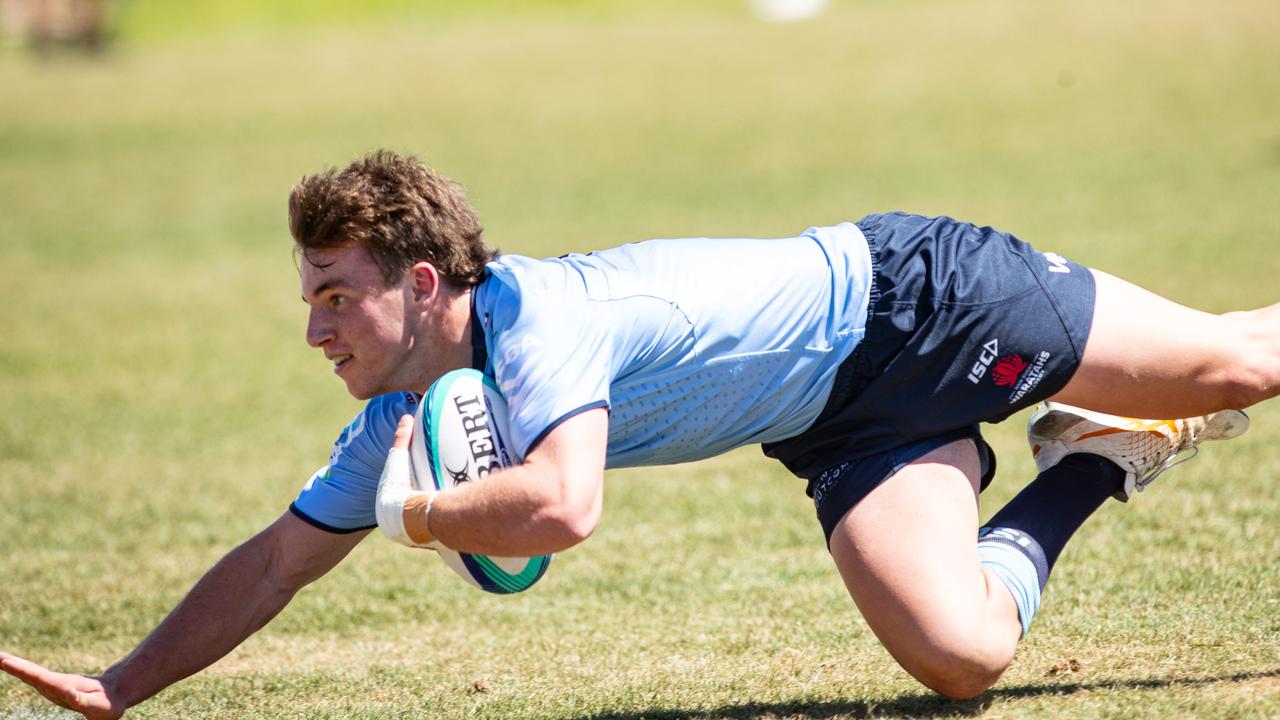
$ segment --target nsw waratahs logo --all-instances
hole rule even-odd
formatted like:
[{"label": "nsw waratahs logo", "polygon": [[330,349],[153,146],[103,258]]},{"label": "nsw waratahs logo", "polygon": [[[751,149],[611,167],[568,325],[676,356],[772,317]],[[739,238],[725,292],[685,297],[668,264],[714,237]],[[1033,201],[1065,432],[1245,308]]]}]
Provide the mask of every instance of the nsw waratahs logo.
[{"label": "nsw waratahs logo", "polygon": [[1014,388],[1012,402],[1019,399],[1035,386],[1043,376],[1045,366],[1050,356],[1049,352],[1041,351],[1028,371],[1029,363],[1022,355],[1015,353],[1000,355],[999,340],[994,338],[983,344],[967,375],[968,381],[976,385],[989,375],[993,384],[998,387]]},{"label": "nsw waratahs logo", "polygon": [[1013,387],[1027,366],[1027,362],[1018,354],[1009,354],[998,359],[993,366],[991,372],[994,385],[1002,387]]}]

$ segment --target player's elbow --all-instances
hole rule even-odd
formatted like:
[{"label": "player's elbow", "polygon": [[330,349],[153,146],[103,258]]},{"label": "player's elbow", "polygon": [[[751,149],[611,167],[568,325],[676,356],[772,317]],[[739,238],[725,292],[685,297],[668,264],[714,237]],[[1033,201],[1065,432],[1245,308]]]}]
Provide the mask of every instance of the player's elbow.
[{"label": "player's elbow", "polygon": [[552,551],[559,551],[581,543],[593,533],[600,519],[602,507],[601,496],[597,485],[592,491],[562,492],[556,500],[545,508],[543,515],[550,538],[557,547]]},{"label": "player's elbow", "polygon": [[600,517],[600,509],[597,504],[573,513],[567,517],[564,524],[566,535],[575,545],[586,540],[594,531],[598,524]]},{"label": "player's elbow", "polygon": [[564,506],[549,513],[548,524],[554,539],[554,543],[559,546],[554,551],[567,549],[585,541],[594,531],[598,523],[600,515],[599,509],[594,507],[586,507]]}]

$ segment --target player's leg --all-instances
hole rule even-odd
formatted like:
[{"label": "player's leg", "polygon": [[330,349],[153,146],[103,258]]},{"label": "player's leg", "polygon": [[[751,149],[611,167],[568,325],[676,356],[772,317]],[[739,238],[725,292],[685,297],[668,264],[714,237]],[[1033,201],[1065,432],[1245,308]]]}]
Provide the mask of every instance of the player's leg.
[{"label": "player's leg", "polygon": [[[1043,255],[992,231],[938,220],[893,216],[858,225],[876,241],[881,298],[863,341],[868,353],[854,402],[841,401],[841,409],[793,442],[770,451],[803,477],[812,478],[814,458],[831,459],[833,435],[872,445],[897,432],[903,439],[936,436],[980,419],[1003,417],[1065,385],[1057,400],[1138,417],[1185,417],[1252,403],[1280,392],[1280,307],[1217,317],[1187,309],[1102,273],[1093,274],[1056,256]],[[1103,456],[1082,449],[1061,457],[991,520],[991,531],[979,540],[976,494],[979,478],[977,451],[968,440],[943,445],[900,468],[874,475],[889,478],[869,492],[827,470],[809,483],[835,561],[853,598],[891,654],[924,685],[955,698],[975,695],[999,678],[1035,612],[1052,563],[1082,522],[1126,483],[1126,472]],[[918,286],[940,278],[922,273],[914,257],[948,257],[948,248],[964,251],[947,266],[971,275],[926,294]],[[926,314],[920,298],[950,298]],[[852,489],[843,505],[832,500],[841,484]],[[908,390],[926,387],[927,396],[917,401]]]},{"label": "player's leg", "polygon": [[1124,485],[1125,472],[1108,460],[1092,454],[1073,454],[1047,467],[979,532],[977,502],[980,472],[974,441],[966,439],[949,443],[904,466],[859,501],[834,525],[829,548],[849,591],[873,631],[899,663],[925,686],[950,697],[965,698],[978,694],[995,682],[1011,661],[1018,640],[1029,629],[1052,568],[1069,539],[1100,506]]},{"label": "player's leg", "polygon": [[1118,278],[1095,270],[1096,294],[1092,323],[1082,361],[1069,383],[1054,399],[1068,404],[1123,416],[1172,418],[1202,415],[1227,408],[1243,408],[1280,394],[1280,304],[1257,310],[1216,315],[1187,308]]},{"label": "player's leg", "polygon": [[830,551],[849,592],[874,632],[894,658],[925,686],[952,698],[973,697],[994,683],[1009,664],[1022,631],[1018,611],[1010,593],[994,573],[981,569],[977,546],[979,461],[973,441],[964,439],[943,446],[904,466],[855,504],[836,525],[830,539]]}]

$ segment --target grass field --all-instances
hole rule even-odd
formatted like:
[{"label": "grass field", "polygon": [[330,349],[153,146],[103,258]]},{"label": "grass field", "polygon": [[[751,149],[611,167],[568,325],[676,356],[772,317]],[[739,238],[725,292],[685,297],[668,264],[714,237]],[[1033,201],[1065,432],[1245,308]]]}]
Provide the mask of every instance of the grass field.
[{"label": "grass field", "polygon": [[[1230,2],[839,2],[817,23],[760,25],[735,3],[482,3],[474,9],[383,0],[364,18],[340,2],[311,3],[304,22],[252,3],[192,3],[189,17],[141,1],[125,5],[120,44],[106,57],[33,60],[11,44],[0,48],[0,253],[5,301],[0,348],[0,648],[68,670],[95,672],[129,650],[219,556],[282,513],[358,406],[303,340],[304,316],[284,218],[285,196],[297,177],[381,146],[417,153],[469,187],[492,242],[506,251],[543,256],[658,236],[782,234],[892,208],[953,215],[999,226],[1081,262],[1109,269],[1184,302],[1217,312],[1280,301],[1280,6],[1266,0]],[[857,615],[829,561],[800,483],[750,448],[702,464],[611,473],[603,523],[589,542],[557,558],[543,582],[522,597],[492,598],[463,585],[437,561],[371,536],[338,570],[303,592],[273,624],[219,664],[130,713],[135,718],[572,718],[580,720],[889,717],[1084,718],[1280,718],[1280,403],[1257,407],[1249,436],[1206,452],[1126,507],[1110,502],[1067,549],[1014,667],[994,689],[972,702],[953,703],[927,693],[893,663]],[[1033,473],[1018,418],[989,430],[1002,471],[982,503],[989,515]],[[59,717],[8,677],[0,678],[0,719]]]}]

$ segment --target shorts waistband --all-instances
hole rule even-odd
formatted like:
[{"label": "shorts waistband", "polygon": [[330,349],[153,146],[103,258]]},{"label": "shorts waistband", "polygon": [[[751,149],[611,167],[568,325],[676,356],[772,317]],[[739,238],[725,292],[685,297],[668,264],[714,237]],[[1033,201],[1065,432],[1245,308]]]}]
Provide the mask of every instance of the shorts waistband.
[{"label": "shorts waistband", "polygon": [[[815,425],[827,419],[846,405],[850,399],[856,397],[868,383],[873,370],[871,359],[867,354],[865,342],[860,342],[849,356],[838,367],[831,392],[826,403],[814,423]],[[856,223],[866,242],[870,258],[871,268],[868,309],[865,325],[869,333],[871,326],[871,319],[875,314],[882,295],[880,278],[881,264],[874,225],[864,218]]]}]

